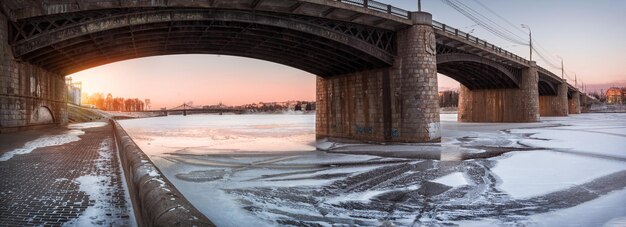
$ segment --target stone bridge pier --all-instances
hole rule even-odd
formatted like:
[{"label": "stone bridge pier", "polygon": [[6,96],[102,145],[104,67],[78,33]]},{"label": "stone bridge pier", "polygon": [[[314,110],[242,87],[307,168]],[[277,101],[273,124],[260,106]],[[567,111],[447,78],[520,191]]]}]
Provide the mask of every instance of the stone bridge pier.
[{"label": "stone bridge pier", "polygon": [[557,88],[557,92],[556,96],[548,95],[543,96],[539,96],[539,100],[540,114],[542,116],[567,116],[569,112],[568,105],[569,105],[568,98],[568,85],[564,79],[561,84],[559,84]]},{"label": "stone bridge pier", "polygon": [[19,130],[25,128],[32,128],[43,125],[56,124],[63,124],[67,122],[67,116],[65,100],[66,96],[65,81],[63,76],[52,73],[40,67],[27,63],[16,60],[13,54],[8,41],[9,37],[8,18],[0,11],[0,133]]},{"label": "stone bridge pier", "polygon": [[568,108],[569,114],[580,114],[581,112],[581,104],[580,99],[581,95],[579,91],[577,90],[576,90],[572,92],[568,100]]},{"label": "stone bridge pier", "polygon": [[530,62],[529,67],[522,69],[522,74],[520,79],[519,88],[499,89],[479,89],[471,90],[467,87],[463,85],[460,86],[458,113],[458,122],[535,122],[539,120],[540,113],[539,110],[538,77],[538,70],[535,62]]},{"label": "stone bridge pier", "polygon": [[392,66],[384,68],[374,69],[327,78],[317,77],[317,97],[316,134],[318,139],[327,138],[337,138],[364,141],[383,142],[440,142],[440,135],[436,53],[436,43],[435,36],[432,26],[432,15],[424,12],[413,12],[411,16],[414,25],[397,32],[397,55]]}]

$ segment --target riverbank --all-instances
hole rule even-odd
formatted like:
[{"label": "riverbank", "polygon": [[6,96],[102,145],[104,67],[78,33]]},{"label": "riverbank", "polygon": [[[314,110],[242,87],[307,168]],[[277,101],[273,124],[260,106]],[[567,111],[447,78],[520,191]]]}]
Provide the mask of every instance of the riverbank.
[{"label": "riverbank", "polygon": [[136,226],[128,192],[118,158],[111,125],[106,122],[99,121],[38,130],[10,133],[0,135],[0,197],[0,226],[59,226],[63,225],[74,226]]},{"label": "riverbank", "polygon": [[595,103],[593,104],[592,104],[590,108],[585,110],[585,112],[590,113],[626,113],[626,105],[624,104],[614,104],[598,103],[600,104]]}]

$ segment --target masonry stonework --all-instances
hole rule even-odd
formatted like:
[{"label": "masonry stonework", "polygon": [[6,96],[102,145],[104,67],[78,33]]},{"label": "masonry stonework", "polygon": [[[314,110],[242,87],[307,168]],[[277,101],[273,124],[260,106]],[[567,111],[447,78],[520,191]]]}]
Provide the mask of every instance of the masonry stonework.
[{"label": "masonry stonework", "polygon": [[567,95],[568,87],[566,81],[563,81],[563,83],[559,84],[557,88],[557,96],[539,96],[540,110],[540,116],[568,116],[568,102]]},{"label": "masonry stonework", "polygon": [[437,74],[435,52],[435,37],[431,24],[431,15],[427,13],[413,13],[414,25],[397,33],[397,46],[402,47],[398,49],[397,56],[392,66],[387,68],[375,69],[327,78],[318,77],[317,81],[316,132],[318,139],[325,138],[339,138],[364,141],[381,142],[433,142],[440,141],[439,111],[437,87]]},{"label": "masonry stonework", "polygon": [[581,113],[580,102],[580,97],[581,95],[579,91],[574,91],[572,94],[570,99],[568,99],[568,106],[569,114],[579,114]]},{"label": "masonry stonework", "polygon": [[0,133],[22,129],[40,125],[57,124],[64,124],[67,122],[65,82],[64,77],[47,71],[37,66],[19,61],[14,58],[11,47],[8,41],[8,19],[4,14],[0,13]]},{"label": "masonry stonework", "polygon": [[424,12],[412,12],[411,17],[414,25],[397,33],[397,39],[398,53],[391,71],[391,92],[392,128],[393,142],[431,142],[440,141],[440,125],[436,53],[436,40],[432,25],[432,15]]},{"label": "masonry stonework", "polygon": [[460,89],[458,113],[458,122],[538,122],[540,114],[539,112],[538,77],[536,62],[530,62],[530,67],[523,69],[519,89],[489,89],[471,90],[461,84]]}]

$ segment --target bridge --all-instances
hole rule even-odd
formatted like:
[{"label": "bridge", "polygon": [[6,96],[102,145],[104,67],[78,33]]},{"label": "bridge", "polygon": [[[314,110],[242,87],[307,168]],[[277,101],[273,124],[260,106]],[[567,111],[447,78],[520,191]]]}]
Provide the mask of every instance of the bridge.
[{"label": "bridge", "polygon": [[189,105],[185,103],[185,104],[180,105],[172,108],[168,108],[159,110],[147,110],[141,112],[145,112],[160,113],[166,115],[179,115],[200,114],[207,114],[216,113],[220,114],[225,113],[230,113],[241,114],[246,111],[243,109],[232,108],[214,107],[206,107]]},{"label": "bridge", "polygon": [[40,120],[41,113],[48,111],[54,123],[63,124],[67,121],[64,81],[64,75],[112,62],[150,56],[176,54],[212,54],[233,55],[265,60],[291,66],[317,75],[317,99],[316,132],[318,138],[342,138],[365,141],[386,142],[435,142],[440,140],[437,72],[446,75],[460,82],[459,122],[537,122],[541,116],[563,116],[580,113],[581,92],[558,76],[532,62],[457,29],[432,20],[431,14],[424,12],[412,12],[370,0],[164,0],[142,1],[110,0],[2,0],[0,4],[0,102],[2,106],[0,128],[26,127],[49,122]]}]

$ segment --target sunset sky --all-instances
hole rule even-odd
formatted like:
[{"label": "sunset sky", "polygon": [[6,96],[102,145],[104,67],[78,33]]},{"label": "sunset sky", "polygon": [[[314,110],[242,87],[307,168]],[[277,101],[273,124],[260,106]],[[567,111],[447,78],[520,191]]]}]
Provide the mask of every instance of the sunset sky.
[{"label": "sunset sky", "polygon": [[[75,81],[83,81],[83,92],[92,93],[96,92],[111,93],[115,96],[125,97],[151,98],[153,108],[176,106],[186,101],[192,101],[196,104],[214,104],[220,102],[233,105],[263,101],[308,100],[315,100],[315,76],[306,72],[286,66],[265,61],[238,57],[209,55],[172,55],[135,59],[106,65],[86,70],[70,75]],[[563,56],[567,73],[573,78],[575,73],[579,80],[598,88],[615,84],[626,84],[626,24],[626,0],[576,1],[572,0],[530,1],[466,0],[462,2],[522,38],[527,39],[526,29],[511,26],[481,6],[477,1],[488,7],[515,25],[526,24],[532,28],[534,42],[544,49],[543,54],[552,64],[561,64],[556,55]],[[472,34],[504,48],[523,57],[528,58],[528,47],[514,44],[493,35],[447,5],[440,0],[423,0],[422,9],[433,14],[435,20],[466,31],[474,30]],[[409,10],[417,10],[416,0],[379,0]],[[442,89],[458,87],[458,83],[444,76],[440,76],[439,85]],[[560,75],[560,70],[551,67],[534,53],[533,58],[541,65]]]}]

